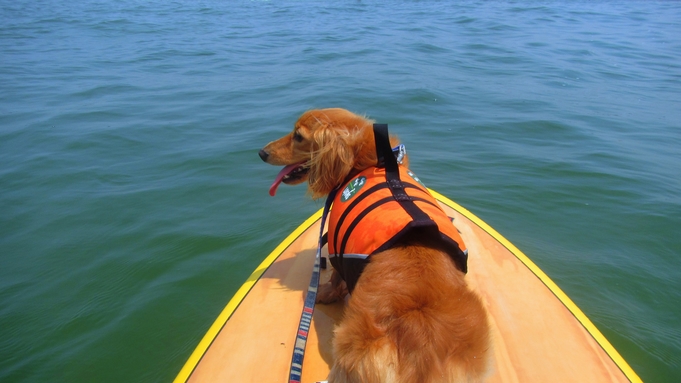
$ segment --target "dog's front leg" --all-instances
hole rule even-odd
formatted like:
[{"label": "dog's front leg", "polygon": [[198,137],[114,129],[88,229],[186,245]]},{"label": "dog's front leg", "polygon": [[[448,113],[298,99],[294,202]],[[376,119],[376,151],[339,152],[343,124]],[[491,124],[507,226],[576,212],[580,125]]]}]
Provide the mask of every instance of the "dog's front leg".
[{"label": "dog's front leg", "polygon": [[316,299],[316,303],[329,304],[345,298],[348,293],[347,286],[345,282],[341,277],[339,273],[334,269],[331,276],[330,280],[326,283],[319,286]]}]

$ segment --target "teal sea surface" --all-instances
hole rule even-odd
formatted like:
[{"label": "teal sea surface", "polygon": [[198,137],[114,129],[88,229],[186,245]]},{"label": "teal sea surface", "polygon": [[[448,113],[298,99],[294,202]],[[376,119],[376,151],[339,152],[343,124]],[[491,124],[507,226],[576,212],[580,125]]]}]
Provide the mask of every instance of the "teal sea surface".
[{"label": "teal sea surface", "polygon": [[646,382],[681,382],[681,2],[667,1],[244,1],[0,1],[0,382],[170,382],[226,303],[267,254],[322,203],[311,199],[303,186],[282,186],[274,199],[267,192],[279,169],[262,163],[257,154],[262,145],[289,132],[300,113],[318,107],[343,107],[389,125],[408,147],[412,170],[429,186],[475,213],[521,249],[571,297]]}]

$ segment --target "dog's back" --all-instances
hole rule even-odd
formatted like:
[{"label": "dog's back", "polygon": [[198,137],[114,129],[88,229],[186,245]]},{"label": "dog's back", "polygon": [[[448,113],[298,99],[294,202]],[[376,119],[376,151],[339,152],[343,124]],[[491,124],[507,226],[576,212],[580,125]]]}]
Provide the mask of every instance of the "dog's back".
[{"label": "dog's back", "polygon": [[415,245],[396,248],[374,255],[358,283],[347,308],[344,320],[336,332],[334,348],[337,359],[328,380],[335,383],[348,382],[382,383],[389,382],[409,383],[418,382],[478,382],[485,377],[489,363],[489,347],[487,317],[480,298],[468,289],[464,280],[464,274],[457,269],[449,256],[440,250]]}]

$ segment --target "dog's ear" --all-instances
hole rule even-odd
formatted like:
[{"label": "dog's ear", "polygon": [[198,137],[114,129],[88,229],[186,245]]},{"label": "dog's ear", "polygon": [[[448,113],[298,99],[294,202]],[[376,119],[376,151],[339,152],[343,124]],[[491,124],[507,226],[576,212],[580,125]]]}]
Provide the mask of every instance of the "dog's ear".
[{"label": "dog's ear", "polygon": [[354,143],[356,134],[344,127],[333,126],[329,124],[317,130],[313,134],[314,148],[310,161],[309,182],[309,187],[313,198],[318,198],[328,194],[335,188],[342,183],[352,170],[355,164]]}]

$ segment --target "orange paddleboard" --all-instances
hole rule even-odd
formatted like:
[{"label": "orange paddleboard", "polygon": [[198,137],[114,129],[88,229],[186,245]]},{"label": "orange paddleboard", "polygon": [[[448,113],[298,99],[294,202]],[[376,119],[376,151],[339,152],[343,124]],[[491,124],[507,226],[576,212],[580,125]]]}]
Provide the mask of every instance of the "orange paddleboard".
[{"label": "orange paddleboard", "polygon": [[[431,190],[447,214],[452,218],[469,250],[467,282],[482,298],[490,317],[494,358],[494,369],[487,382],[545,383],[550,382],[641,382],[640,378],[579,308],[524,254],[488,225],[461,206]],[[253,382],[288,383],[290,365],[302,310],[315,259],[321,214],[321,209],[298,227],[264,260],[232,298],[191,355],[174,382]],[[302,372],[302,383],[325,380],[333,360],[332,349],[333,328],[342,317],[344,302],[329,305],[316,304],[308,338]],[[320,274],[322,283],[330,277],[330,266]],[[327,255],[325,247],[321,255]]]}]

